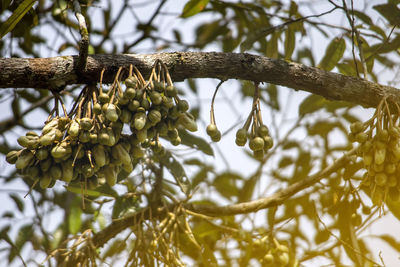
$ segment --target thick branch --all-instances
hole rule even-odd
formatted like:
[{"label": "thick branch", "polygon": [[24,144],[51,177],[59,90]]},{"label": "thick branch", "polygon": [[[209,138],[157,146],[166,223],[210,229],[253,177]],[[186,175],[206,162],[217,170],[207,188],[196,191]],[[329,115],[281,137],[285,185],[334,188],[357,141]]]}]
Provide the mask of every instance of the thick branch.
[{"label": "thick branch", "polygon": [[0,88],[16,88],[20,87],[31,88],[48,88],[57,89],[69,84],[92,83],[98,82],[101,70],[105,68],[105,76],[103,80],[106,84],[112,82],[114,76],[120,66],[135,65],[146,77],[156,59],[161,59],[168,67],[174,80],[179,81],[189,78],[215,78],[223,80],[230,79],[237,79],[271,83],[309,92],[320,95],[332,100],[342,100],[369,107],[376,107],[382,96],[386,95],[394,101],[400,102],[400,91],[393,87],[381,85],[361,79],[330,72],[296,63],[243,53],[191,52],[177,52],[173,53],[146,54],[140,55],[92,55],[87,57],[87,68],[79,76],[77,67],[79,60],[77,56],[72,56],[30,59],[26,58],[0,58]]},{"label": "thick branch", "polygon": [[[282,204],[287,199],[304,189],[312,185],[343,167],[350,161],[350,156],[355,153],[356,149],[355,148],[348,152],[324,169],[310,176],[303,180],[293,184],[275,193],[268,197],[262,198],[256,200],[230,205],[222,206],[218,206],[194,204],[182,204],[184,208],[204,215],[220,217],[225,216],[255,212],[259,210],[277,206]],[[168,210],[174,210],[177,204],[172,204],[167,207],[154,208],[151,210],[149,208],[121,219],[114,221],[106,228],[94,235],[93,239],[93,243],[97,248],[102,246],[119,233],[129,227],[133,226],[141,220],[146,220],[150,218],[163,218]]]}]

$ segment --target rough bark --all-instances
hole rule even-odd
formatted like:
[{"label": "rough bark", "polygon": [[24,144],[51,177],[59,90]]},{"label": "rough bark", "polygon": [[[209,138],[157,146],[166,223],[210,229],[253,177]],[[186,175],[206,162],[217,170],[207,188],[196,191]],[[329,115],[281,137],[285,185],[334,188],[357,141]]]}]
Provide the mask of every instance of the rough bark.
[{"label": "rough bark", "polygon": [[101,70],[105,69],[104,83],[111,83],[113,77],[120,66],[127,67],[131,64],[135,65],[146,78],[156,58],[160,59],[169,67],[172,78],[176,81],[181,81],[188,78],[215,78],[224,80],[231,79],[251,80],[285,86],[297,90],[301,90],[320,95],[332,100],[342,100],[369,107],[376,106],[382,97],[386,96],[396,102],[400,102],[400,92],[396,88],[382,85],[358,78],[343,75],[296,63],[243,53],[191,52],[174,52],[174,53],[115,55],[92,55],[88,57],[86,69],[82,72],[78,71],[78,56],[67,56],[48,58],[0,58],[0,88],[46,88],[59,91],[67,85],[76,84],[98,83]]}]

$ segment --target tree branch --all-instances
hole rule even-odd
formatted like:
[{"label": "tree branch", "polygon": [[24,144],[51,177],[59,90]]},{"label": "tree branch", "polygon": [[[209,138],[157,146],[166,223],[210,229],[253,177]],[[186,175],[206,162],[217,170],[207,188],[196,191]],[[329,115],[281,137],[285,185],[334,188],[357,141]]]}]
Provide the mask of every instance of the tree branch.
[{"label": "tree branch", "polygon": [[68,56],[48,58],[0,58],[0,88],[19,87],[32,88],[50,88],[55,89],[72,84],[87,84],[98,82],[101,70],[105,68],[104,83],[112,83],[115,74],[120,66],[127,67],[131,64],[135,65],[145,76],[149,75],[152,66],[156,59],[162,60],[168,67],[174,81],[181,81],[188,78],[214,78],[222,80],[233,79],[250,80],[258,82],[266,82],[320,95],[332,100],[342,100],[369,107],[377,106],[382,97],[386,96],[393,101],[400,102],[400,91],[393,87],[382,85],[358,78],[343,75],[296,63],[243,53],[191,52],[177,52],[173,53],[118,55],[90,55],[87,59],[87,68],[79,76],[78,67],[79,58],[75,56]]},{"label": "tree branch", "polygon": [[92,240],[94,245],[98,248],[102,246],[119,233],[129,227],[133,226],[141,220],[146,220],[152,218],[162,218],[166,216],[168,210],[174,210],[177,205],[183,205],[184,208],[190,211],[204,215],[218,217],[255,212],[259,210],[277,206],[281,204],[287,199],[304,189],[312,185],[343,167],[350,161],[350,156],[355,153],[357,148],[354,148],[335,161],[324,169],[310,176],[303,180],[293,184],[275,193],[268,197],[262,198],[256,200],[230,205],[222,206],[218,206],[194,204],[177,204],[173,203],[168,206],[147,208],[132,215],[113,221],[111,224],[101,231],[95,234]]}]

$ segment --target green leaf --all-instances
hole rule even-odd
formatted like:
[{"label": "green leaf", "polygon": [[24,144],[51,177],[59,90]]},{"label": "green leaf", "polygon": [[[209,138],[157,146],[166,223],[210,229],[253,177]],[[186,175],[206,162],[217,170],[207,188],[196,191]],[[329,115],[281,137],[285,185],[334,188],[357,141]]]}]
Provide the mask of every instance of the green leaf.
[{"label": "green leaf", "polygon": [[186,18],[195,15],[200,12],[205,8],[209,1],[210,0],[189,0],[185,5],[183,9],[183,11],[181,15],[182,18]]},{"label": "green leaf", "polygon": [[81,216],[82,212],[80,198],[78,197],[76,197],[72,203],[69,214],[68,219],[69,232],[74,235],[78,233],[80,230],[82,222],[81,220]]},{"label": "green leaf", "polygon": [[221,195],[228,199],[230,199],[233,197],[238,196],[239,190],[237,186],[236,180],[243,180],[243,178],[238,174],[230,172],[225,172],[221,174],[217,176],[216,176],[213,184],[214,186]]},{"label": "green leaf", "polygon": [[22,212],[24,211],[24,203],[21,199],[17,194],[9,194],[10,198],[12,198],[16,205],[19,211]]},{"label": "green leaf", "polygon": [[213,150],[209,143],[202,138],[196,136],[186,131],[179,131],[179,135],[181,138],[182,144],[186,145],[190,147],[195,148],[210,156],[214,156]]},{"label": "green leaf", "polygon": [[124,216],[128,214],[131,214],[137,211],[137,198],[135,197],[131,197],[123,196],[117,198],[113,206],[112,215],[112,219],[116,219]]},{"label": "green leaf", "polygon": [[171,152],[167,151],[165,155],[159,158],[160,162],[165,166],[175,179],[175,180],[179,186],[183,193],[188,194],[191,190],[191,186],[190,182],[187,178],[187,177],[186,173],[182,165],[172,156]]},{"label": "green leaf", "polygon": [[107,185],[103,185],[93,190],[87,189],[86,188],[83,192],[80,184],[70,184],[65,188],[69,191],[78,194],[82,194],[82,191],[86,196],[97,197],[103,196],[112,197],[117,197],[118,195],[118,193],[109,186]]},{"label": "green leaf", "polygon": [[393,248],[397,251],[400,252],[400,242],[398,241],[393,237],[389,235],[385,234],[383,235],[381,235],[378,237],[387,243]]},{"label": "green leaf", "polygon": [[286,60],[290,60],[292,56],[295,46],[296,40],[295,35],[295,31],[292,26],[293,25],[290,25],[285,32],[285,39],[284,43],[285,53],[285,58]]},{"label": "green leaf", "polygon": [[328,71],[332,70],[343,56],[346,46],[345,40],[342,38],[334,38],[328,46],[326,50],[325,54],[321,61],[318,67]]},{"label": "green leaf", "polygon": [[27,224],[20,227],[14,246],[15,244],[15,246],[11,251],[9,255],[9,262],[10,262],[14,259],[18,252],[19,253],[20,253],[25,244],[30,240],[33,234],[33,229],[31,224]]},{"label": "green leaf", "polygon": [[7,20],[7,21],[3,23],[0,27],[0,39],[4,37],[7,33],[13,30],[13,29],[16,25],[31,8],[36,1],[37,0],[25,0],[25,1],[21,3],[18,7],[13,13]]},{"label": "green leaf", "polygon": [[375,5],[373,8],[376,10],[384,17],[389,21],[389,23],[393,25],[400,26],[400,9],[396,6],[398,5],[394,4],[388,3],[389,4]]},{"label": "green leaf", "polygon": [[321,96],[313,94],[304,99],[300,105],[299,107],[299,111],[298,111],[300,116],[304,116],[305,114],[312,113],[324,107],[327,101],[326,99]]},{"label": "green leaf", "polygon": [[116,239],[116,240],[112,242],[104,253],[103,258],[111,257],[115,255],[119,254],[123,251],[124,251],[127,245],[125,240]]}]

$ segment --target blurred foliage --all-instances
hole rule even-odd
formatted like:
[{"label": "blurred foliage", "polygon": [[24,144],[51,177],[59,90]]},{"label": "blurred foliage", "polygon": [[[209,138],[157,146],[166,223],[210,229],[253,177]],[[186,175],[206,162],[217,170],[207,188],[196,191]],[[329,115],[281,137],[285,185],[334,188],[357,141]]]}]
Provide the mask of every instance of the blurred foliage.
[{"label": "blurred foliage", "polygon": [[[182,148],[168,147],[169,156],[163,159],[149,158],[124,177],[116,187],[112,188],[105,184],[93,190],[82,186],[57,184],[53,189],[43,190],[33,184],[33,180],[23,179],[11,168],[3,166],[2,195],[15,206],[2,209],[0,231],[1,265],[30,266],[75,266],[79,262],[88,266],[123,266],[154,266],[162,263],[168,266],[278,266],[313,266],[320,265],[383,266],[377,247],[370,244],[362,234],[385,210],[372,204],[367,192],[359,189],[365,170],[360,160],[349,161],[345,168],[327,174],[319,181],[285,200],[278,207],[261,210],[256,213],[213,217],[191,211],[185,204],[201,204],[210,207],[244,202],[262,198],[296,183],[329,166],[353,146],[348,137],[349,125],[361,119],[363,111],[349,103],[328,100],[316,95],[308,95],[299,102],[298,95],[272,84],[260,84],[261,108],[274,140],[274,147],[260,160],[255,159],[248,149],[244,149],[242,166],[221,168],[219,159],[239,150],[231,137],[232,148],[227,149],[196,134],[182,133]],[[378,82],[382,72],[389,74],[392,85],[398,87],[397,73],[399,64],[400,35],[398,31],[400,11],[396,1],[271,1],[267,0],[245,1],[195,0],[176,2],[171,0],[145,1],[119,1],[81,0],[80,5],[87,22],[92,52],[114,54],[180,50],[237,52],[241,51],[299,63]],[[79,28],[74,14],[72,1],[60,0],[55,1],[39,0],[29,7],[33,1],[1,1],[0,16],[0,52],[1,57],[41,57],[78,54]],[[11,116],[0,121],[0,153],[5,154],[16,146],[16,135],[39,128],[32,116],[45,119],[52,107],[53,99],[49,91],[37,88],[1,90],[0,95],[2,108]],[[100,248],[94,247],[91,239],[113,222],[135,214],[143,214],[156,205],[163,208],[174,207],[161,214],[143,216]],[[236,94],[243,105],[233,107],[236,111],[224,116],[237,116],[240,124],[244,124],[242,117],[249,111],[255,90],[252,81],[240,81],[235,84]],[[180,92],[189,96],[198,107],[191,111],[200,123],[209,120],[198,115],[209,105],[201,102],[204,92],[197,81],[188,80]],[[67,104],[78,98],[81,87],[66,87],[61,96]],[[400,241],[397,236],[376,236],[395,250],[400,252]],[[398,201],[387,200],[390,211],[400,219]],[[223,139],[227,138],[235,124],[230,130],[223,129]],[[245,168],[248,161],[257,168]],[[297,115],[293,108],[293,103],[298,104]],[[230,99],[224,99],[229,106]]]}]

